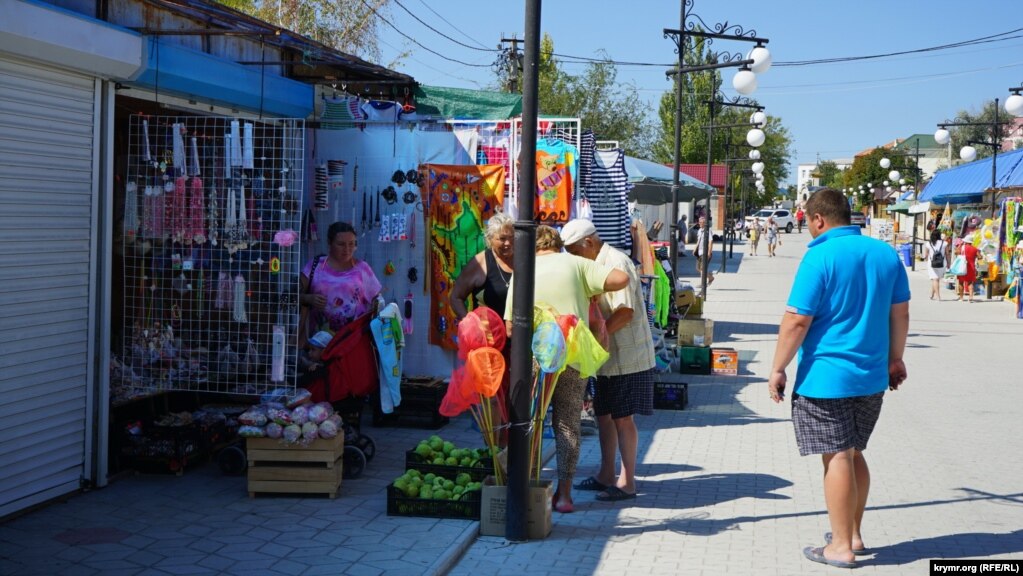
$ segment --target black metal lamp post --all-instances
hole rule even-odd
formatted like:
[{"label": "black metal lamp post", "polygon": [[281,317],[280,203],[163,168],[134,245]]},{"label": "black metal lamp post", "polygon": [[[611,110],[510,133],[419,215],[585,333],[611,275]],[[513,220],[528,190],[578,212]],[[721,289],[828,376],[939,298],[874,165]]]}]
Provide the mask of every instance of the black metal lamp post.
[{"label": "black metal lamp post", "polygon": [[999,106],[1000,98],[995,98],[994,103],[995,118],[993,122],[949,122],[936,124],[940,128],[935,134],[935,140],[939,145],[950,144],[951,138],[946,128],[950,127],[973,126],[985,126],[993,129],[993,142],[973,141],[968,141],[966,146],[961,149],[960,156],[963,160],[970,162],[976,157],[976,152],[972,145],[991,147],[992,151],[991,194],[992,194],[991,207],[992,216],[996,213],[997,209],[996,189],[997,183],[996,169],[998,152],[1001,148],[1001,122],[999,122]]},{"label": "black metal lamp post", "polygon": [[[919,151],[919,137],[916,140],[914,153],[900,152],[892,152],[892,154],[904,157],[912,157],[916,160],[914,166],[905,168],[914,172],[914,184],[915,191],[914,198],[918,198],[921,189],[922,171],[919,165],[919,160],[921,155]],[[913,216],[912,235],[912,247],[911,268],[914,272],[916,262],[915,253],[918,242],[916,232],[916,215],[915,212]],[[889,178],[892,180],[891,185],[896,187],[901,176],[896,169],[889,173]],[[891,160],[884,156],[880,161],[880,166],[886,170],[891,167]]]},{"label": "black metal lamp post", "polygon": [[[669,257],[673,271],[677,276],[677,242],[678,198],[681,156],[682,75],[686,73],[719,69],[729,67],[743,67],[733,84],[743,94],[751,93],[756,84],[754,74],[758,71],[765,71],[770,65],[770,55],[764,47],[770,40],[757,37],[755,30],[746,31],[741,26],[722,23],[708,27],[699,16],[692,14],[693,0],[682,0],[680,6],[680,24],[678,29],[663,29],[664,36],[673,40],[678,56],[677,68],[666,73],[670,76],[675,74],[676,86],[676,103],[672,197],[672,237],[677,240],[671,243]],[[687,67],[684,60],[687,43],[689,37],[705,38],[709,43],[716,39],[725,39],[757,43],[751,58],[745,58],[737,54],[720,54],[718,63]],[[709,259],[708,249],[702,252],[701,296],[706,298],[707,274]],[[710,246],[710,208],[709,199],[704,203],[707,216],[707,225],[702,231],[702,238],[697,240],[704,246]],[[703,30],[715,30],[710,33]],[[708,148],[712,147],[709,140]]]}]

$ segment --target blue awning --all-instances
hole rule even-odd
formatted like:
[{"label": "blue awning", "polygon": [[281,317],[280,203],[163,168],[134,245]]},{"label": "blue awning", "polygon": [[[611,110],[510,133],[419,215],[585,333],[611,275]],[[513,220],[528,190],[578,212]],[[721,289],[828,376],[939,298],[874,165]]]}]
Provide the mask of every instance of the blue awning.
[{"label": "blue awning", "polygon": [[[944,203],[959,204],[981,202],[985,191],[990,190],[992,186],[991,170],[993,159],[990,157],[938,172],[919,196],[918,202],[928,201],[940,204]],[[996,166],[995,188],[1018,187],[1023,186],[1023,149],[998,154]]]},{"label": "blue awning", "polygon": [[174,44],[160,38],[149,36],[146,40],[147,64],[139,75],[125,84],[153,89],[158,87],[159,91],[236,108],[242,108],[255,112],[262,110],[265,114],[289,118],[306,118],[313,110],[313,86],[274,74],[262,74],[259,67],[247,66],[199,51]]}]

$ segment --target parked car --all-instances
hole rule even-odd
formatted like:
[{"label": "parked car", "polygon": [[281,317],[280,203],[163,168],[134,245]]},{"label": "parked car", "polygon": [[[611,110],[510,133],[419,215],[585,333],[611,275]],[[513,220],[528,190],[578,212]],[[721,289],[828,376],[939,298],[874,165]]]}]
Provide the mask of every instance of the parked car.
[{"label": "parked car", "polygon": [[768,217],[772,217],[780,229],[784,229],[787,233],[791,233],[795,225],[793,216],[790,210],[784,209],[765,208],[752,215],[745,217],[745,226],[748,230],[755,219],[759,221],[761,225],[765,225]]},{"label": "parked car", "polygon": [[859,226],[860,228],[864,228],[866,225],[866,219],[865,215],[861,212],[855,211],[851,212],[850,224]]}]

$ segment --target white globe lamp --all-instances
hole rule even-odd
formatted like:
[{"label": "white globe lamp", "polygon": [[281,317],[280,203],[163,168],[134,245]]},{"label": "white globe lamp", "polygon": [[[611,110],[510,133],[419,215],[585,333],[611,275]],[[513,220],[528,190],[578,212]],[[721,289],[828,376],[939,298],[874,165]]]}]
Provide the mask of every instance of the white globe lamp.
[{"label": "white globe lamp", "polygon": [[1023,116],[1023,95],[1017,94],[1013,94],[1006,99],[1004,107],[1007,112],[1015,116]]},{"label": "white globe lamp", "polygon": [[886,157],[885,157],[880,160],[880,166],[884,169],[888,169],[891,165],[891,160]]},{"label": "white globe lamp", "polygon": [[770,69],[772,62],[772,57],[768,49],[762,46],[757,46],[751,50],[747,56],[747,59],[751,59],[754,61],[751,67],[752,72],[756,74],[762,74]]},{"label": "white globe lamp", "polygon": [[751,169],[754,173],[758,174],[762,173],[765,168],[765,164],[759,161],[752,164]]},{"label": "white globe lamp", "polygon": [[749,152],[749,158],[752,160],[758,160],[761,158],[761,154],[759,150],[754,149]]},{"label": "white globe lamp", "polygon": [[901,175],[897,170],[893,170],[888,173],[889,180],[893,181],[897,181],[900,179]]},{"label": "white globe lamp", "polygon": [[764,144],[766,136],[762,130],[758,128],[752,128],[747,134],[746,140],[749,145],[754,147],[758,147]]},{"label": "white globe lamp", "polygon": [[752,114],[750,118],[751,123],[761,127],[766,123],[766,114],[761,111],[757,111]]},{"label": "white globe lamp", "polygon": [[942,145],[946,145],[950,142],[951,138],[950,134],[948,130],[943,128],[939,128],[934,134],[934,138],[937,144]]},{"label": "white globe lamp", "polygon": [[971,162],[975,159],[977,154],[977,150],[972,146],[964,146],[960,152],[960,158],[967,162]]},{"label": "white globe lamp", "polygon": [[732,81],[733,87],[739,94],[748,96],[757,90],[757,81],[756,76],[750,69],[740,69],[734,76]]}]

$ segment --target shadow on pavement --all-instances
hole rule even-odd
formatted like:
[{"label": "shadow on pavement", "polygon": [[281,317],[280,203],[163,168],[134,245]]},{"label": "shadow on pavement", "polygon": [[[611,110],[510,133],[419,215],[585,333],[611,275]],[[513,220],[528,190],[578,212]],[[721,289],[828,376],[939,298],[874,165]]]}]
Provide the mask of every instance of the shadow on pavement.
[{"label": "shadow on pavement", "polygon": [[[873,549],[876,554],[872,557],[859,562],[865,566],[882,565],[900,565],[926,559],[975,558],[984,558],[996,555],[1017,554],[1023,551],[1023,529],[1014,532],[1001,534],[993,533],[958,533],[929,538],[910,540],[893,545]],[[999,562],[992,559],[993,564]]]},{"label": "shadow on pavement", "polygon": [[664,474],[671,474],[681,472],[694,472],[702,470],[702,467],[685,464],[671,463],[642,463],[637,465],[636,470],[636,474],[643,477],[654,476]]},{"label": "shadow on pavement", "polygon": [[[779,324],[775,322],[771,324],[729,321],[715,321],[714,326],[714,341],[724,343],[741,340],[738,336],[778,334]],[[719,344],[719,346],[725,346],[725,344]]]},{"label": "shadow on pavement", "polygon": [[673,373],[659,377],[669,382],[687,382],[689,403],[686,409],[675,412],[675,417],[661,423],[658,428],[662,430],[685,427],[722,426],[772,423],[789,421],[789,418],[768,418],[761,416],[738,401],[737,397],[743,389],[750,385],[765,382],[760,378],[745,376],[707,376]]},{"label": "shadow on pavement", "polygon": [[[656,508],[665,507],[676,509],[698,508],[715,505],[742,498],[751,498],[771,500],[789,500],[788,496],[771,493],[777,490],[792,486],[792,482],[774,475],[754,473],[722,473],[720,474],[708,474],[678,479],[655,480],[645,479],[642,484],[643,489],[636,501],[636,507]],[[659,495],[666,495],[667,499],[658,498]]]}]

